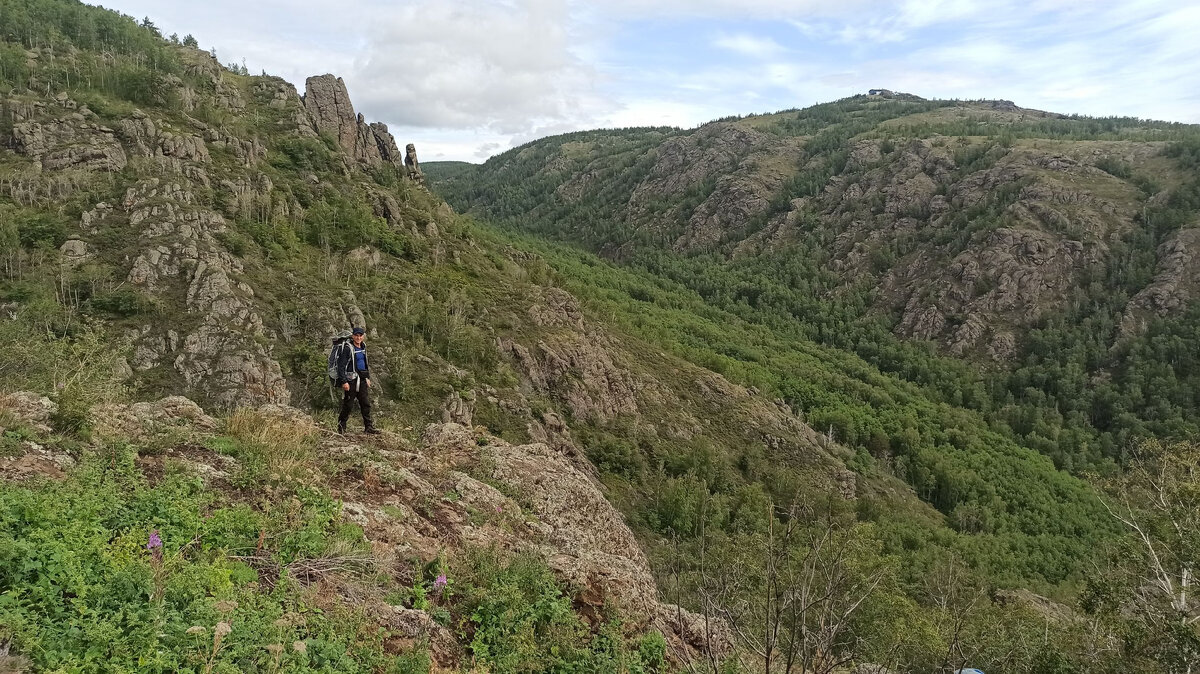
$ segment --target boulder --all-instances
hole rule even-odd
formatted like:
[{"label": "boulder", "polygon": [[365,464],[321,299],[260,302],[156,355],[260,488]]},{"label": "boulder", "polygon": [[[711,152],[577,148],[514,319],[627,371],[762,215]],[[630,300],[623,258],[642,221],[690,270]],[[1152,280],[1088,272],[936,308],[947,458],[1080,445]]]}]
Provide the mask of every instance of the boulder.
[{"label": "boulder", "polygon": [[59,250],[62,262],[64,266],[73,267],[78,266],[88,260],[92,257],[86,242],[78,239],[69,239],[60,246]]},{"label": "boulder", "polygon": [[178,429],[190,432],[206,432],[216,430],[217,421],[206,414],[200,406],[186,397],[170,396],[157,401],[126,404],[107,404],[98,406],[91,411],[94,431],[100,436],[123,439],[135,442],[144,441],[171,429]]},{"label": "boulder", "polygon": [[39,432],[50,432],[50,419],[57,410],[57,404],[47,397],[28,391],[18,391],[0,395],[0,412],[4,412],[11,416],[19,423],[30,427]]}]

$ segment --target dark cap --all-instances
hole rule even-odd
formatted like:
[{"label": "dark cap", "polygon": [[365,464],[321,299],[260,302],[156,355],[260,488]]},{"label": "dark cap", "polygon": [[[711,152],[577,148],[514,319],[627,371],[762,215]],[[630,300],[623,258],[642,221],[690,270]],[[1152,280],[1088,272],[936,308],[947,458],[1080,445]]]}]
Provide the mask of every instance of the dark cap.
[{"label": "dark cap", "polygon": [[365,334],[365,329],[361,327],[356,327],[351,331],[355,335],[361,335]]}]

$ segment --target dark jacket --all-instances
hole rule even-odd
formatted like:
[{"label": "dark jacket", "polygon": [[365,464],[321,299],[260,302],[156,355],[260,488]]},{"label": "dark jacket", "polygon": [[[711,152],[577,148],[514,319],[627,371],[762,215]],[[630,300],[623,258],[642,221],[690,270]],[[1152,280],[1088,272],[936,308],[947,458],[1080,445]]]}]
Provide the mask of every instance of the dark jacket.
[{"label": "dark jacket", "polygon": [[364,350],[364,363],[368,366],[360,371],[356,370],[354,354],[354,346],[352,341],[348,340],[341,347],[337,356],[337,385],[341,386],[343,384],[354,381],[358,378],[359,374],[366,378],[370,378],[369,367],[369,358]]}]

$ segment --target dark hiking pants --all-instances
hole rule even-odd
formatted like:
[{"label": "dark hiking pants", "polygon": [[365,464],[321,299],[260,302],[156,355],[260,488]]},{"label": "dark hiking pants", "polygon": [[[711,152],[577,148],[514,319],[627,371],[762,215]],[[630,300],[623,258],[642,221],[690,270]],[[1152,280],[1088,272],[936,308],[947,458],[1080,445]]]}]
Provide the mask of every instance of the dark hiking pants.
[{"label": "dark hiking pants", "polygon": [[362,416],[365,431],[374,428],[371,413],[371,405],[368,395],[368,388],[363,378],[359,378],[350,382],[350,389],[343,392],[343,398],[339,415],[338,426],[339,431],[344,431],[352,409],[353,403],[357,399]]}]

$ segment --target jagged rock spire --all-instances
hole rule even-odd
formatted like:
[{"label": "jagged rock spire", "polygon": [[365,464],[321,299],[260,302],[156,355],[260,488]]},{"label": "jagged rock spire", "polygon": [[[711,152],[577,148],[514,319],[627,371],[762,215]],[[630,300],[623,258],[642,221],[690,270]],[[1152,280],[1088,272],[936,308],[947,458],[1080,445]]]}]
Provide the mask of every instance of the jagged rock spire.
[{"label": "jagged rock spire", "polygon": [[305,108],[316,132],[331,135],[345,153],[355,161],[370,166],[377,166],[386,163],[399,167],[403,161],[398,145],[385,124],[376,122],[368,124],[361,112],[356,114],[343,79],[330,74],[308,77],[303,98]]}]

